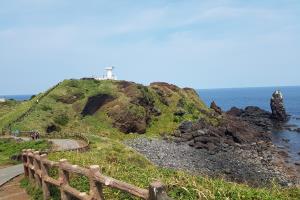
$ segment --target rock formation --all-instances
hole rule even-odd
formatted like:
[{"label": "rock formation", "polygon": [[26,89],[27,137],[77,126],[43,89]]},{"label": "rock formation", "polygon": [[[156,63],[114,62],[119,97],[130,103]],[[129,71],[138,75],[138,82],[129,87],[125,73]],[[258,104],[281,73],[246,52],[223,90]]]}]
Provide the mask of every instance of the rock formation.
[{"label": "rock formation", "polygon": [[268,131],[272,130],[273,126],[273,121],[271,118],[271,113],[260,108],[255,106],[249,106],[244,109],[240,109],[235,107],[231,108],[228,112],[225,113],[231,116],[238,117],[244,121],[245,121],[253,125],[255,125],[254,128],[259,129],[263,131]]},{"label": "rock formation", "polygon": [[219,125],[215,126],[206,121],[201,119],[195,122],[183,122],[178,129],[174,132],[173,136],[175,136],[175,141],[180,142],[188,142],[190,146],[192,146],[198,149],[206,149],[212,151],[218,149],[224,145],[228,145],[232,146],[244,144],[249,144],[260,141],[270,142],[271,140],[269,132],[265,132],[260,129],[257,129],[256,126],[246,122],[241,119],[241,118],[228,115],[225,115],[222,121]]},{"label": "rock formation", "polygon": [[211,102],[210,108],[212,109],[217,113],[221,115],[222,113],[222,109],[218,106],[217,105],[214,100],[213,102]]},{"label": "rock formation", "polygon": [[278,91],[278,90],[273,93],[270,104],[271,106],[272,114],[271,118],[276,120],[280,122],[284,122],[288,120],[288,116],[285,109],[283,100],[283,96],[281,92],[281,91]]}]

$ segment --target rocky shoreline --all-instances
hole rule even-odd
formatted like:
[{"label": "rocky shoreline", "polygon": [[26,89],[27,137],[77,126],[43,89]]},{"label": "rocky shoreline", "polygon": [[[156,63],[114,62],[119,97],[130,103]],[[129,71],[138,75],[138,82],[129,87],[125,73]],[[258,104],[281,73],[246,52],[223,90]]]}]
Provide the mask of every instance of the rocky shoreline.
[{"label": "rocky shoreline", "polygon": [[272,96],[270,104],[272,109],[272,113],[263,110],[257,107],[250,106],[245,109],[232,108],[229,112],[223,112],[214,101],[211,105],[211,108],[220,119],[218,124],[213,124],[203,119],[193,122],[186,121],[170,136],[167,137],[163,140],[141,138],[125,142],[127,144],[146,156],[152,162],[162,167],[186,170],[190,172],[208,176],[225,178],[226,180],[249,184],[255,186],[263,186],[269,184],[274,180],[282,186],[300,185],[300,170],[299,165],[289,162],[288,153],[283,149],[279,149],[272,143],[271,132],[274,128],[284,128],[288,127],[285,123],[288,117],[284,107],[282,94],[277,90]]},{"label": "rocky shoreline", "polygon": [[244,146],[237,147],[223,145],[219,151],[215,152],[211,152],[205,149],[196,149],[184,143],[177,143],[167,140],[160,140],[156,139],[152,140],[145,138],[139,138],[129,141],[127,141],[126,144],[145,156],[152,162],[162,167],[184,170],[193,173],[206,176],[221,178],[230,181],[234,181],[240,183],[246,183],[253,186],[264,186],[269,184],[274,180],[283,186],[289,186],[294,185],[297,183],[292,174],[285,173],[283,168],[278,164],[279,160],[274,156],[277,152],[275,147],[270,143],[260,145],[260,150],[258,150],[256,143],[246,147]]}]

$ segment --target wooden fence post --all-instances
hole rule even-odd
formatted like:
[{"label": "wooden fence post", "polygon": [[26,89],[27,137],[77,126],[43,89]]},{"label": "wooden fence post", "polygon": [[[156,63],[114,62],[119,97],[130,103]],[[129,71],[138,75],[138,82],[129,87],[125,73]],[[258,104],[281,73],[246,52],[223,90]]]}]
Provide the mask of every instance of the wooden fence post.
[{"label": "wooden fence post", "polygon": [[24,150],[22,152],[22,158],[24,170],[25,177],[29,178],[27,177],[29,176],[28,167],[25,165],[27,165],[28,155],[27,157],[27,152],[28,151]]},{"label": "wooden fence post", "polygon": [[100,171],[100,167],[97,165],[93,165],[91,166],[90,167],[90,175],[89,179],[90,183],[90,195],[92,196],[92,200],[104,200],[103,191],[102,193],[103,187],[103,185],[95,180],[95,178],[94,178],[96,174],[101,173]]},{"label": "wooden fence post", "polygon": [[40,167],[39,162],[40,158],[39,160],[40,153],[39,151],[35,151],[33,154],[33,158],[34,172],[35,170],[34,176],[36,184],[37,187],[41,187],[42,185],[41,178],[38,172],[41,170]]},{"label": "wooden fence post", "polygon": [[65,193],[64,186],[69,186],[69,172],[64,170],[63,167],[64,165],[68,163],[69,162],[65,159],[61,159],[59,162],[59,177],[61,184],[60,191],[61,189],[61,200],[71,200],[70,196],[66,192]]},{"label": "wooden fence post", "polygon": [[171,200],[171,198],[167,196],[167,193],[165,192],[165,188],[161,182],[157,181],[150,184],[149,189],[149,200]]},{"label": "wooden fence post", "polygon": [[32,159],[31,154],[32,156],[32,151],[33,150],[29,149],[27,151],[27,158],[28,174],[29,180],[32,181],[34,180],[34,171],[29,167],[33,165]]},{"label": "wooden fence post", "polygon": [[49,200],[50,198],[50,193],[49,186],[45,181],[44,179],[47,175],[48,177],[48,167],[45,165],[44,160],[48,159],[47,158],[47,156],[48,155],[44,154],[40,156],[41,169],[42,175],[42,183],[43,199],[45,200]]}]

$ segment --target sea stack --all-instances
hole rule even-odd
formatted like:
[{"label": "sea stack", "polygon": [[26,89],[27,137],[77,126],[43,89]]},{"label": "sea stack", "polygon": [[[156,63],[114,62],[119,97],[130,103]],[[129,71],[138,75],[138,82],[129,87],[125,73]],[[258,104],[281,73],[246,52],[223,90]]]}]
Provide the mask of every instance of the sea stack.
[{"label": "sea stack", "polygon": [[284,103],[284,99],[281,91],[278,90],[273,93],[270,104],[271,106],[272,114],[272,118],[280,122],[284,122],[288,120],[288,116],[285,109]]}]

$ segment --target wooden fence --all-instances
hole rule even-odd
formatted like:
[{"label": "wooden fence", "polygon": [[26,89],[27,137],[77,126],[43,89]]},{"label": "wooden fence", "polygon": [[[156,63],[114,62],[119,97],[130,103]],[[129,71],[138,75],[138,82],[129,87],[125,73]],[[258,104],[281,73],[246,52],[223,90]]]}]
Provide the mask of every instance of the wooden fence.
[{"label": "wooden fence", "polygon": [[[121,181],[103,175],[100,170],[100,167],[96,165],[90,166],[89,169],[70,164],[66,159],[62,159],[58,162],[48,160],[46,154],[40,155],[40,152],[28,149],[30,150],[23,150],[22,157],[24,168],[25,176],[29,178],[30,181],[35,183],[37,187],[42,187],[43,195],[43,199],[46,200],[50,199],[50,191],[49,189],[50,185],[54,185],[60,189],[61,197],[62,200],[70,200],[76,198],[82,200],[103,200],[105,199],[102,191],[104,187],[114,188],[145,200],[171,200],[171,198],[167,196],[163,184],[157,181],[150,184],[149,189],[143,189]],[[87,193],[83,193],[71,187],[69,181],[70,173],[81,175],[88,177],[90,186],[90,191]],[[49,176],[48,172],[50,168],[57,168],[59,172],[59,177],[57,180]]]}]

